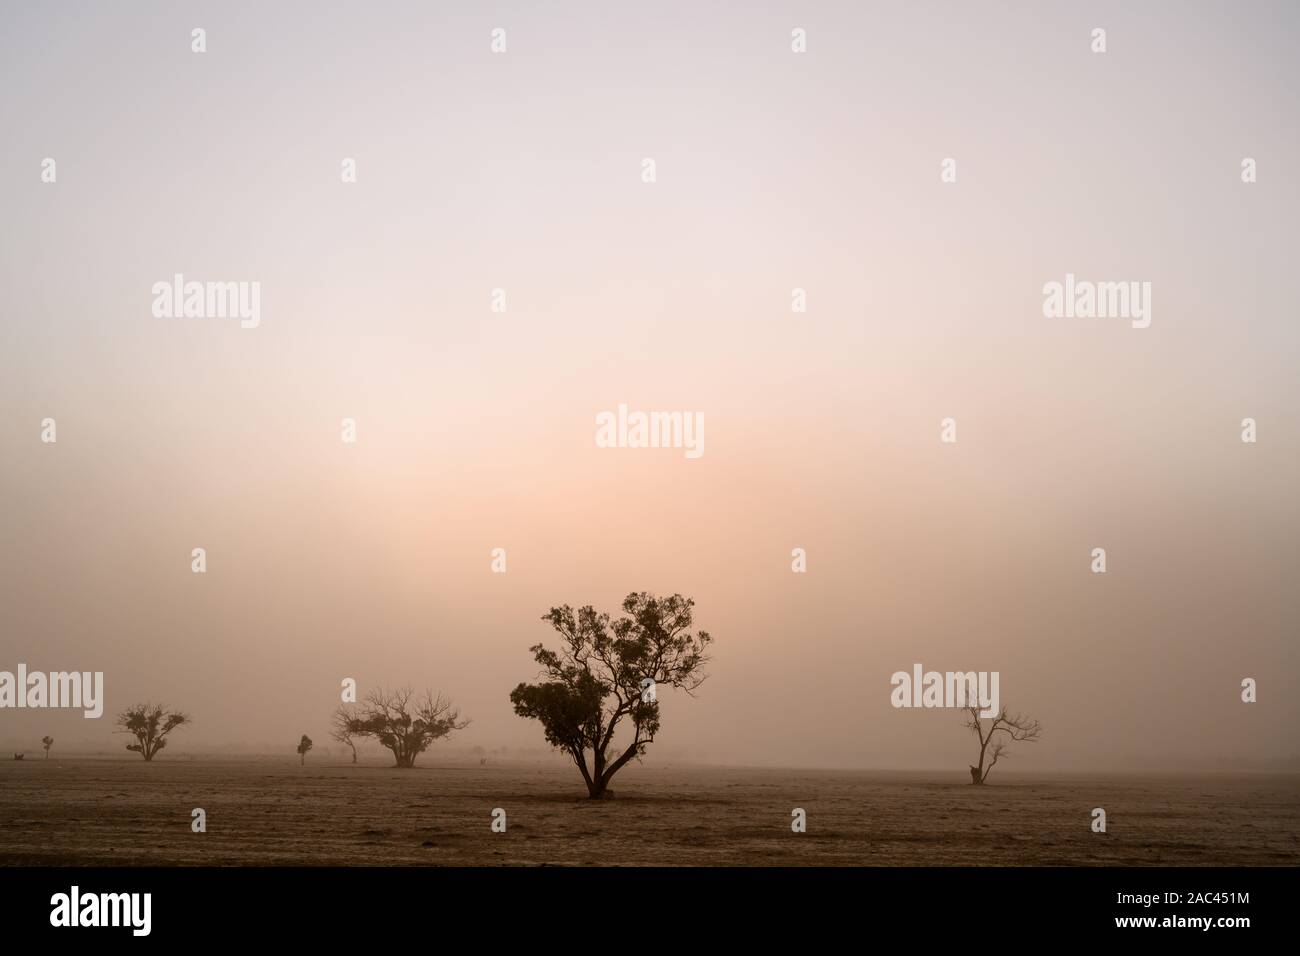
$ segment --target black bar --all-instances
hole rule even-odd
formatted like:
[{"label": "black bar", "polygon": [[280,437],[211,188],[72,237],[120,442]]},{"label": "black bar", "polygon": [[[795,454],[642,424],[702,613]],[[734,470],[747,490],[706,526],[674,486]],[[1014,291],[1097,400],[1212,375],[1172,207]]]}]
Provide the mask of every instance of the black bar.
[{"label": "black bar", "polygon": [[[557,945],[582,945],[583,934],[601,935],[616,923],[648,946],[678,938],[769,941],[776,936],[825,939],[920,933],[923,940],[965,940],[978,949],[1018,940],[1126,935],[1146,940],[1202,938],[1230,944],[1240,933],[1285,931],[1295,886],[1295,868],[511,868],[20,868],[0,869],[0,929],[7,943],[27,936],[66,941],[73,926],[51,926],[52,898],[77,886],[83,906],[87,894],[149,893],[149,936],[136,938],[131,927],[75,927],[79,944],[107,942],[234,942],[283,938],[297,942],[367,943],[400,927],[449,945],[452,928],[488,943],[510,938],[538,941],[538,933],[552,932]],[[1244,919],[1249,925],[1159,925],[1163,920]],[[1118,926],[1124,918],[1155,919],[1157,926]]]}]

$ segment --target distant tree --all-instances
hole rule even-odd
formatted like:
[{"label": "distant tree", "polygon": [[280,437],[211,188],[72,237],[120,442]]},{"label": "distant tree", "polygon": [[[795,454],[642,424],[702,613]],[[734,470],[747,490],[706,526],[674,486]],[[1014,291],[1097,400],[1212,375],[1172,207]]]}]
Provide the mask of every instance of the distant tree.
[{"label": "distant tree", "polygon": [[301,738],[297,751],[300,756],[300,765],[305,765],[305,754],[313,748],[313,742],[305,733]]},{"label": "distant tree", "polygon": [[343,704],[332,714],[330,735],[332,739],[349,747],[351,751],[353,764],[358,763],[356,740],[351,728],[356,716],[355,709],[349,705]]},{"label": "distant tree", "polygon": [[[710,660],[705,651],[713,640],[706,632],[691,633],[693,601],[678,594],[662,599],[644,592],[629,594],[622,604],[623,616],[615,620],[588,605],[575,612],[570,606],[554,607],[543,617],[563,639],[558,653],[538,644],[529,649],[542,669],[542,682],[518,685],[509,695],[517,715],[541,721],[548,743],[570,756],[582,774],[592,800],[610,797],[609,780],[632,759],[642,757],[660,727],[659,689],[676,687],[690,694],[704,681],[703,666]],[[632,740],[611,758],[609,751],[617,728],[625,718],[631,723]],[[585,753],[593,752],[590,768]]]},{"label": "distant tree", "polygon": [[140,753],[146,761],[151,761],[167,744],[166,737],[175,729],[192,722],[192,718],[184,712],[168,710],[163,704],[139,703],[118,714],[116,722],[121,729],[117,732],[133,735],[137,742],[125,745],[127,750]]},{"label": "distant tree", "polygon": [[414,699],[413,689],[405,688],[391,692],[378,688],[370,692],[347,723],[347,731],[352,738],[372,737],[393,753],[399,768],[412,768],[416,758],[435,741],[467,726],[469,721],[461,721],[458,710],[440,694],[427,691],[420,699]]},{"label": "distant tree", "polygon": [[54,742],[54,738],[48,735],[42,738],[42,742],[45,752],[45,759],[48,759],[49,752]]},{"label": "distant tree", "polygon": [[967,707],[970,718],[964,725],[978,736],[980,744],[979,763],[969,767],[972,785],[983,785],[994,766],[1007,751],[1009,742],[1036,742],[1043,731],[1038,721],[1019,714],[1009,714],[1005,708],[987,724],[983,723],[980,715],[981,707],[977,704]]}]

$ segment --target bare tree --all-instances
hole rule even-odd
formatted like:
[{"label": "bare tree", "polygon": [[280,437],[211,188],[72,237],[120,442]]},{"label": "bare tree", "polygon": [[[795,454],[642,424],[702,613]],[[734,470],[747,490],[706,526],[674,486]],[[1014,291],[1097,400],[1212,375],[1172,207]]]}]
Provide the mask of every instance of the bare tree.
[{"label": "bare tree", "polygon": [[49,752],[54,742],[55,742],[53,737],[48,735],[42,738],[42,742],[45,752],[45,759],[48,759]]},{"label": "bare tree", "polygon": [[1005,708],[987,724],[982,723],[981,712],[982,708],[977,704],[966,708],[971,718],[964,725],[978,736],[980,744],[979,764],[969,767],[972,785],[983,785],[998,760],[1007,753],[1009,742],[1037,742],[1042,732],[1040,722],[1019,714],[1009,714]]},{"label": "bare tree", "polygon": [[175,729],[193,721],[185,712],[168,710],[163,704],[141,703],[129,708],[117,716],[116,723],[122,729],[116,732],[132,734],[136,739],[136,743],[126,745],[126,750],[140,753],[146,761],[152,761],[155,755],[167,745],[166,737]]},{"label": "bare tree", "polygon": [[[560,634],[563,647],[556,653],[539,644],[529,648],[542,670],[542,683],[518,685],[510,696],[517,715],[541,721],[548,743],[569,755],[582,774],[592,800],[613,797],[607,786],[613,776],[632,759],[642,757],[661,724],[657,688],[674,687],[691,694],[705,679],[706,650],[712,640],[707,632],[691,633],[693,601],[678,594],[662,599],[644,592],[629,594],[622,604],[624,616],[615,620],[587,605],[575,613],[569,605],[551,609],[543,618]],[[632,725],[632,740],[612,760],[608,752],[616,730],[625,717]],[[589,769],[585,751],[592,750],[592,764]]]},{"label": "bare tree", "polygon": [[351,705],[343,704],[332,714],[330,735],[332,739],[349,747],[352,754],[352,763],[356,764],[358,760],[356,740],[351,728],[353,722],[357,717],[355,710]]},{"label": "bare tree", "polygon": [[468,720],[461,721],[458,710],[453,707],[451,701],[429,690],[417,701],[410,687],[388,692],[381,688],[372,691],[348,723],[347,730],[351,737],[373,737],[393,753],[399,768],[413,767],[416,757],[435,741],[467,726]]},{"label": "bare tree", "polygon": [[300,765],[305,765],[305,754],[313,748],[313,743],[309,736],[303,734],[296,751],[300,754]]}]

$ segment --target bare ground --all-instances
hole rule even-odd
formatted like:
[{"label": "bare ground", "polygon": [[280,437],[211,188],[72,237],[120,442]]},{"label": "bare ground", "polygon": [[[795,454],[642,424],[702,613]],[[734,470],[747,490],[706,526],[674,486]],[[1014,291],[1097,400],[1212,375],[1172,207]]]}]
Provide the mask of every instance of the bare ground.
[{"label": "bare ground", "polygon": [[[1300,862],[1300,775],[1005,776],[989,787],[975,788],[960,782],[965,770],[948,774],[633,766],[615,778],[616,800],[589,802],[576,770],[551,764],[482,766],[426,761],[408,771],[372,763],[297,765],[295,758],[113,760],[84,758],[0,762],[0,864],[17,865],[911,865],[1294,865]],[[497,806],[507,811],[507,833],[491,833],[491,813]],[[191,833],[191,809],[207,810],[207,833]],[[1092,808],[1106,808],[1108,833],[1092,833]],[[791,832],[791,810],[807,810],[807,833]]]}]

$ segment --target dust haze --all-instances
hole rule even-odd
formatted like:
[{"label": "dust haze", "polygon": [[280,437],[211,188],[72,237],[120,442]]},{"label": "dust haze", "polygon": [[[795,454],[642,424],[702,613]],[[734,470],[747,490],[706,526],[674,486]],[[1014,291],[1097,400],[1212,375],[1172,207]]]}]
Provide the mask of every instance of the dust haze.
[{"label": "dust haze", "polygon": [[[1283,168],[1296,153],[1297,62],[1290,52],[1294,7],[1246,18],[1218,5],[1108,7],[1109,71],[1090,60],[1077,17],[1058,9],[871,12],[848,3],[807,10],[811,54],[790,57],[788,14],[764,5],[742,20],[686,4],[581,8],[562,20],[525,5],[510,12],[511,53],[489,55],[487,12],[237,4],[202,11],[209,53],[188,52],[192,10],[86,8],[78,18],[23,8],[3,34],[0,275],[0,669],[104,671],[107,716],[13,709],[0,714],[0,748],[38,758],[46,734],[58,755],[127,755],[111,717],[137,700],[162,700],[194,715],[159,761],[214,754],[294,755],[301,734],[318,742],[307,763],[345,760],[327,733],[342,681],[443,691],[472,722],[428,759],[554,761],[536,724],[514,715],[508,693],[538,675],[528,647],[553,637],[541,615],[562,603],[613,611],[630,591],[688,595],[715,642],[706,680],[693,697],[668,691],[646,766],[936,770],[963,781],[974,755],[959,711],[892,708],[889,677],[898,670],[999,671],[1003,704],[1042,721],[1043,739],[1014,749],[996,773],[1297,770],[1300,533],[1294,177]],[[1040,287],[1067,272],[1151,281],[1155,305],[1150,329],[1110,320],[1044,320]],[[594,416],[621,404],[700,411],[709,428],[706,454],[595,447]],[[261,282],[261,324],[151,316],[150,285],[174,274]],[[1236,173],[1242,155],[1260,157],[1261,181],[1245,188]],[[957,155],[962,178],[943,192],[937,162]],[[57,186],[38,181],[43,156],[60,160]],[[358,183],[339,185],[341,158],[357,157]],[[808,289],[808,313],[790,315],[790,288]],[[645,156],[659,163],[653,188],[637,179]],[[940,444],[939,422],[957,419],[958,442]],[[58,444],[39,441],[45,417],[58,420]],[[1258,443],[1239,440],[1244,417],[1259,421]],[[1258,680],[1258,703],[1241,702],[1242,679]],[[1107,573],[1090,572],[1092,549],[1107,549]],[[341,419],[357,421],[357,443],[340,442]],[[508,572],[491,572],[491,549],[506,549]],[[206,549],[207,573],[191,573],[192,549]],[[496,287],[509,292],[506,313],[488,309]],[[806,550],[807,573],[791,573],[792,549]]]}]

